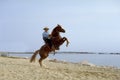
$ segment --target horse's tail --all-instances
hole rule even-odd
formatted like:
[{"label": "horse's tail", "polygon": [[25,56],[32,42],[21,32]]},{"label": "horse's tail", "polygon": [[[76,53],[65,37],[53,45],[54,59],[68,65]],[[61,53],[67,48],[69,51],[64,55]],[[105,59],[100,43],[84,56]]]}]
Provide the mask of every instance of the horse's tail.
[{"label": "horse's tail", "polygon": [[36,55],[40,52],[39,51],[40,50],[35,51],[30,60],[30,62],[34,62],[33,61],[35,62]]}]

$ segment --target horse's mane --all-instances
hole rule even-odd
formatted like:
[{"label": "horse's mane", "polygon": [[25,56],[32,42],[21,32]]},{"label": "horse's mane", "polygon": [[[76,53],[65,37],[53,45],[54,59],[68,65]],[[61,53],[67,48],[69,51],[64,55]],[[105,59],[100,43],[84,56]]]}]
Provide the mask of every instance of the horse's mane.
[{"label": "horse's mane", "polygon": [[58,23],[57,26],[52,30],[51,35],[53,37],[59,36],[59,33],[57,29],[59,28],[57,27],[61,27]]}]

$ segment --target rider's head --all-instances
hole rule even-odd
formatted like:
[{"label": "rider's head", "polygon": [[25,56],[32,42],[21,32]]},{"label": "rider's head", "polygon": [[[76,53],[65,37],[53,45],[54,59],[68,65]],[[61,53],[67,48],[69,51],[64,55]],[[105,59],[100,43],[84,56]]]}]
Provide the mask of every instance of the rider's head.
[{"label": "rider's head", "polygon": [[43,30],[48,31],[49,29],[50,28],[47,27],[43,28]]}]

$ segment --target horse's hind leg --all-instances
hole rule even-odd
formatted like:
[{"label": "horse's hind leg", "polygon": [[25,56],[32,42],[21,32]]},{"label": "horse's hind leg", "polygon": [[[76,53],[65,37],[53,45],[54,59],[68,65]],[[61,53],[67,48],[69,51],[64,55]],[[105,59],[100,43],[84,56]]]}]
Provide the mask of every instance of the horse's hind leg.
[{"label": "horse's hind leg", "polygon": [[40,58],[39,61],[40,66],[42,67],[42,62],[43,58]]},{"label": "horse's hind leg", "polygon": [[40,54],[41,58],[39,59],[39,63],[42,68],[42,61],[46,58],[48,57],[48,53],[43,53],[45,54]]}]

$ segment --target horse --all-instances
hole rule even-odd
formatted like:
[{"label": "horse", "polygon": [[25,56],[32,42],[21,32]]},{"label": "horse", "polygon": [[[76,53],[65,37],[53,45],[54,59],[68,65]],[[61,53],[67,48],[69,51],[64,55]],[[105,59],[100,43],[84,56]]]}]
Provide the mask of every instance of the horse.
[{"label": "horse", "polygon": [[41,46],[41,48],[35,51],[30,59],[30,62],[34,62],[33,61],[35,62],[36,55],[39,54],[40,56],[39,63],[42,68],[42,61],[48,57],[50,52],[54,51],[54,53],[56,49],[57,51],[59,46],[60,47],[66,40],[66,48],[68,46],[69,42],[67,38],[66,37],[62,37],[60,36],[60,32],[65,33],[65,30],[60,26],[62,25],[57,24],[57,26],[52,30],[51,35],[52,43],[54,46],[54,48],[50,49],[49,45],[47,44],[43,44],[45,45]]}]

